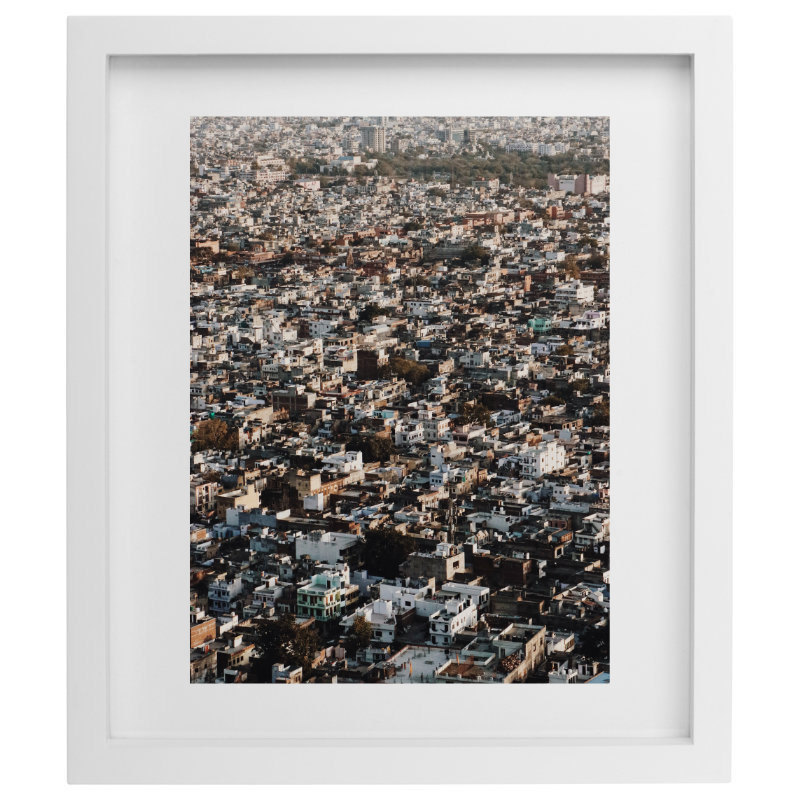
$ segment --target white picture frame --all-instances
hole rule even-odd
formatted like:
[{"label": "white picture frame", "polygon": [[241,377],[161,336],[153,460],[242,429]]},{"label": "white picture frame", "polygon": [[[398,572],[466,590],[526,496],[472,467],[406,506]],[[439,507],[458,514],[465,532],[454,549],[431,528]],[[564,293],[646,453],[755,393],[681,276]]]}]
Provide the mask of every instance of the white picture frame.
[{"label": "white picture frame", "polygon": [[[68,630],[69,780],[74,783],[458,783],[509,783],[574,782],[723,781],[730,775],[731,655],[731,350],[732,264],[731,189],[731,30],[728,18],[392,18],[281,18],[71,18],[68,27]],[[216,759],[213,774],[199,773],[196,766],[234,742],[221,737],[170,738],[113,735],[110,710],[112,671],[108,653],[112,627],[109,587],[113,578],[108,544],[111,529],[109,381],[116,366],[109,361],[109,162],[109,70],[113,57],[159,56],[320,55],[398,55],[685,56],[691,63],[692,171],[691,414],[691,570],[687,582],[691,606],[690,702],[688,735],[676,737],[547,740],[539,736],[491,737],[466,741],[457,735],[300,741],[275,735],[237,743],[237,759]],[[362,759],[357,778],[341,771],[342,747],[355,745],[365,748],[402,748],[402,770],[385,771],[380,758]],[[503,762],[503,770],[442,772],[429,757],[432,747],[445,762],[462,759],[464,748],[490,748]]]}]

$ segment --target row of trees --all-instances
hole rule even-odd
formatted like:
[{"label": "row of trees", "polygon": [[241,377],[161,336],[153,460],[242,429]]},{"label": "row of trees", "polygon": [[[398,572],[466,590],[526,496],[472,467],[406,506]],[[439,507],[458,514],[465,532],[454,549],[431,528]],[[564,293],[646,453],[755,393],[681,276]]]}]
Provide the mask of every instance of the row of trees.
[{"label": "row of trees", "polygon": [[487,148],[492,158],[487,160],[484,153],[464,153],[452,156],[432,157],[422,160],[418,159],[416,152],[396,153],[376,153],[371,155],[378,160],[376,171],[380,175],[427,180],[432,180],[434,173],[444,173],[450,176],[451,184],[469,185],[471,181],[480,178],[492,179],[499,178],[501,183],[540,189],[546,188],[547,174],[567,172],[609,173],[608,160],[597,160],[585,155],[578,155],[570,152],[551,156],[541,156],[536,153],[515,152],[507,153],[503,149]]}]

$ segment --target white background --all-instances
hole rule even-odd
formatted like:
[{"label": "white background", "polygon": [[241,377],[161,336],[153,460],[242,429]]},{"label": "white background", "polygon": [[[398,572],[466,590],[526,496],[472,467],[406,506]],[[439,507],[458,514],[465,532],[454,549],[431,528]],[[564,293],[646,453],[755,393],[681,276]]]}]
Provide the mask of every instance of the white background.
[{"label": "white background", "polygon": [[[159,796],[210,797],[220,789],[68,788],[65,783],[64,573],[64,210],[65,14],[316,13],[381,14],[375,3],[325,3],[308,0],[296,10],[286,3],[174,1],[129,3],[72,2],[19,4],[4,13],[2,164],[5,233],[2,318],[6,355],[2,413],[7,517],[3,528],[5,639],[3,670],[3,787],[12,797]],[[798,288],[793,189],[795,172],[798,14],[785,3],[695,2],[647,3],[647,14],[733,14],[735,23],[736,211],[736,398],[734,672],[735,676],[733,784],[722,786],[585,787],[596,798],[683,797],[746,797],[798,790],[794,775],[798,700],[796,624],[778,609],[792,609],[793,575],[776,572],[782,559],[791,565],[797,524],[791,503],[796,450],[796,359],[788,344],[795,339]],[[462,0],[451,3],[409,1],[384,8],[387,13],[591,14],[644,14],[644,3],[574,1],[568,5],[508,0],[501,7]],[[491,787],[473,790],[417,790],[423,796],[487,796]],[[367,789],[332,788],[332,795],[366,797]],[[382,797],[406,797],[414,789],[380,790]],[[312,796],[310,791],[280,789],[290,795]]]}]

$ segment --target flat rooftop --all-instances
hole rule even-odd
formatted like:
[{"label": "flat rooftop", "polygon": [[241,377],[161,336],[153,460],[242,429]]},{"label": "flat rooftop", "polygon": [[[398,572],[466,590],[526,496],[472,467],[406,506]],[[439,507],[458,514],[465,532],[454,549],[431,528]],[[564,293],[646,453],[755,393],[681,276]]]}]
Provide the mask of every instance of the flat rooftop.
[{"label": "flat rooftop", "polygon": [[[434,683],[436,679],[436,671],[452,657],[444,649],[430,646],[410,646],[386,661],[397,668],[397,675],[385,681],[385,683],[405,684],[416,683]],[[455,649],[449,652],[455,653]]]}]

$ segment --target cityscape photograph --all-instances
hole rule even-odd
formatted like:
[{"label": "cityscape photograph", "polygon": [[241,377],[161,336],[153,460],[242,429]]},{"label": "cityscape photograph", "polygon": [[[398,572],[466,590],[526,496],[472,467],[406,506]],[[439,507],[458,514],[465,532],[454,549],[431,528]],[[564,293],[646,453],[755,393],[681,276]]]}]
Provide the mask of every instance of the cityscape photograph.
[{"label": "cityscape photograph", "polygon": [[189,418],[190,422],[190,682],[196,683],[606,684],[610,682],[610,126],[608,117],[195,117],[190,120]]}]

